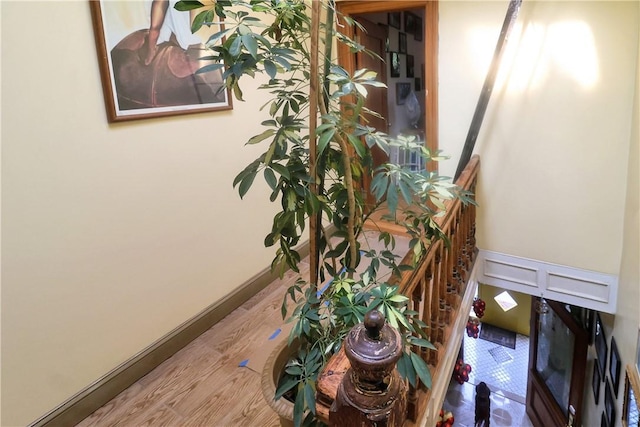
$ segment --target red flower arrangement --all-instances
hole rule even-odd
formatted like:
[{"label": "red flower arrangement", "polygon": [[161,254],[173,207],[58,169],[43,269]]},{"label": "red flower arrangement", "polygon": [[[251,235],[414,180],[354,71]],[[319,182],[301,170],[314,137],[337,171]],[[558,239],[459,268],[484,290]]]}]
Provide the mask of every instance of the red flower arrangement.
[{"label": "red flower arrangement", "polygon": [[458,359],[454,368],[453,374],[454,378],[460,385],[469,380],[469,374],[472,370],[471,365],[464,363],[463,359]]},{"label": "red flower arrangement", "polygon": [[478,318],[482,318],[485,310],[486,304],[483,300],[479,298],[475,298],[472,304],[474,312]]},{"label": "red flower arrangement", "polygon": [[479,321],[477,318],[471,317],[470,318],[467,323],[466,327],[466,331],[468,336],[477,339],[479,335]]},{"label": "red flower arrangement", "polygon": [[441,409],[438,420],[436,424],[436,427],[449,427],[453,426],[454,421],[454,417],[452,413],[448,411],[445,413],[444,409]]}]

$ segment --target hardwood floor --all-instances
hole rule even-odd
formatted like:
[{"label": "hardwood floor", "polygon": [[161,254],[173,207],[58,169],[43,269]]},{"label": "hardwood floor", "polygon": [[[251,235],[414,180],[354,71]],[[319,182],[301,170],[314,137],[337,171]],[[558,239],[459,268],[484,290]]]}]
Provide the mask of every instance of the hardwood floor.
[{"label": "hardwood floor", "polygon": [[[300,264],[300,274],[288,271],[283,278],[273,282],[184,348],[81,422],[75,427],[105,426],[136,427],[142,426],[249,427],[264,427],[279,426],[279,419],[263,398],[260,384],[262,368],[269,354],[279,340],[286,339],[291,326],[282,320],[280,309],[284,294],[300,275],[308,278],[308,258]],[[377,240],[377,231],[366,231],[363,236],[363,248],[382,249],[382,243]],[[393,251],[400,256],[407,253],[409,238],[396,236],[396,246]],[[379,277],[389,276],[390,272],[385,268],[380,268]],[[280,334],[274,339],[269,339],[280,329]]]},{"label": "hardwood floor", "polygon": [[[281,318],[280,309],[282,298],[287,288],[295,281],[297,273],[287,272],[283,278],[272,283],[191,343],[77,425],[77,427],[102,426],[136,427],[141,426],[187,426],[212,427],[279,426],[278,418],[264,400],[260,385],[261,371],[270,349],[276,344],[268,340],[277,329],[284,329],[277,338],[284,339],[288,330]],[[308,275],[308,263],[301,265],[301,274]]]}]

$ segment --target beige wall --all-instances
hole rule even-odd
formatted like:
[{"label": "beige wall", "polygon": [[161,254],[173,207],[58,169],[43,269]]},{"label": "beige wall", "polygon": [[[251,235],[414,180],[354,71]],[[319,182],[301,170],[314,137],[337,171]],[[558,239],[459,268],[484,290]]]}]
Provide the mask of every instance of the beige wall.
[{"label": "beige wall", "polygon": [[478,287],[478,297],[484,300],[486,305],[484,316],[480,320],[481,322],[493,325],[526,336],[530,336],[531,300],[531,295],[509,290],[508,292],[518,305],[506,312],[498,305],[494,298],[506,290],[493,286],[480,283]]},{"label": "beige wall", "polygon": [[[607,330],[608,337],[614,336],[620,353],[622,368],[620,394],[617,400],[618,407],[616,413],[622,415],[622,410],[624,385],[624,369],[627,364],[634,365],[636,358],[636,350],[638,343],[638,331],[640,327],[640,274],[640,175],[640,59],[636,64],[636,87],[634,91],[635,96],[632,113],[632,131],[630,139],[631,143],[628,162],[628,185],[626,195],[626,208],[624,214],[624,233],[621,263],[617,313],[613,322]],[[601,413],[604,408],[602,398],[597,408],[592,405],[588,409],[584,425],[597,425]],[[584,397],[593,402],[591,383],[592,370],[588,370],[588,386]],[[640,36],[638,36],[639,43],[637,49],[640,58]],[[640,10],[636,14],[640,19]]]},{"label": "beige wall", "polygon": [[[483,158],[478,193],[478,246],[487,250],[616,275],[620,267],[632,108],[637,56],[638,2],[586,1],[528,2],[524,1],[475,150]],[[507,1],[495,2],[442,2],[440,6],[440,89],[441,147],[454,158],[443,167],[444,173],[453,174],[507,8]]]},{"label": "beige wall", "polygon": [[[233,176],[257,153],[241,143],[258,131],[251,128],[256,103],[236,103],[234,111],[107,125],[87,1],[2,1],[2,296],[2,426],[29,423],[238,286],[270,263],[270,252],[262,248],[263,237],[271,222],[266,198],[256,190],[242,203],[230,186]],[[622,255],[631,112],[637,49],[638,15],[636,2],[524,2],[521,21],[531,27],[542,26],[551,38],[551,23],[582,21],[593,36],[593,44],[586,42],[584,57],[597,58],[598,76],[574,74],[549,59],[546,71],[535,78],[526,72],[527,57],[514,58],[508,70],[525,68],[523,81],[514,71],[502,76],[489,109],[477,151],[483,156],[480,196],[479,244],[486,249],[615,274],[628,254]],[[440,2],[440,140],[446,152],[459,155],[507,4],[506,2]],[[621,277],[627,289],[634,285],[628,261]],[[443,166],[452,175],[456,159]],[[629,219],[624,232],[635,230]]]},{"label": "beige wall", "polygon": [[264,103],[251,88],[244,93],[256,103],[236,102],[234,110],[108,125],[106,119],[88,1],[2,1],[2,352],[2,426],[25,425],[45,413],[231,291],[270,264],[272,252],[263,248],[263,239],[272,223],[266,191],[251,191],[243,202],[232,188],[233,177],[259,152],[242,144],[256,132],[256,106]]}]

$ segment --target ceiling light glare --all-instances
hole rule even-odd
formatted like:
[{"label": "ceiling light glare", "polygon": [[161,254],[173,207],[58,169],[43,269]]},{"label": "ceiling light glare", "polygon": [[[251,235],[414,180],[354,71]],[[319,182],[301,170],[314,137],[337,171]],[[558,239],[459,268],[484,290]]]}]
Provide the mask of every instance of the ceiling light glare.
[{"label": "ceiling light glare", "polygon": [[497,303],[502,309],[502,310],[506,312],[515,307],[518,305],[517,303],[511,296],[507,291],[504,291],[500,294],[493,298]]}]

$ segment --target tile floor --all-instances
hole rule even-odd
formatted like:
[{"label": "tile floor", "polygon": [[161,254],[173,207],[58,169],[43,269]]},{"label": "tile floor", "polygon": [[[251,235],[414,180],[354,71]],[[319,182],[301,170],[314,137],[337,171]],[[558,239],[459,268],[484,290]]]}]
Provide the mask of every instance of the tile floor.
[{"label": "tile floor", "polygon": [[472,366],[472,371],[469,375],[469,381],[461,385],[453,380],[450,385],[443,405],[445,410],[454,413],[456,427],[473,427],[475,410],[475,386],[483,380],[491,390],[491,426],[498,427],[531,427],[532,423],[526,414],[525,404],[529,349],[529,337],[518,334],[515,349],[498,345],[489,341],[464,337],[464,361]]}]

